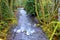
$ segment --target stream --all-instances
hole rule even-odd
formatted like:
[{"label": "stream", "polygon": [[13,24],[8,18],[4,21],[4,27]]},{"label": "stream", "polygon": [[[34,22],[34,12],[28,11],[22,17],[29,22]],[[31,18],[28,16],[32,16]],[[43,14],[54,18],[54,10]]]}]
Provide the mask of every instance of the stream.
[{"label": "stream", "polygon": [[9,32],[11,32],[10,35],[7,40],[48,40],[48,39],[45,34],[42,30],[42,29],[38,27],[37,28],[35,24],[37,23],[35,22],[28,16],[26,10],[25,12],[24,8],[18,8],[18,26],[17,24],[16,28],[13,29]]}]

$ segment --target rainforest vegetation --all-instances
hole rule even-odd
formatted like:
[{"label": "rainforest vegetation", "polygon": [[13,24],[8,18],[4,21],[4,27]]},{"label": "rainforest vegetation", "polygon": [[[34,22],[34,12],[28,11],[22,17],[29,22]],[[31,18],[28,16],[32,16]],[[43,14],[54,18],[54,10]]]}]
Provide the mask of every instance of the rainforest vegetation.
[{"label": "rainforest vegetation", "polygon": [[58,13],[59,10],[58,10],[60,6],[60,4],[59,0],[0,0],[0,39],[6,40],[7,33],[9,29],[13,28],[12,25],[16,24],[17,26],[17,17],[16,17],[18,12],[16,11],[18,11],[17,8],[24,7],[24,8],[27,12],[27,14],[30,14],[37,18],[38,22],[39,23],[35,25],[39,25],[45,33],[49,39],[50,40],[60,40],[60,21],[58,20],[60,16],[58,15],[59,11]]}]

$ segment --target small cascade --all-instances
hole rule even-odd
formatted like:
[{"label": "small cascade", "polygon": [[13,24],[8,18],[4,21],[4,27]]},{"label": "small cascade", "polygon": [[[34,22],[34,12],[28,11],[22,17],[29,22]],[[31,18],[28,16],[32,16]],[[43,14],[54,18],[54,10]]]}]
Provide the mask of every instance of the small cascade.
[{"label": "small cascade", "polygon": [[26,34],[27,35],[29,35],[35,33],[35,30],[31,27],[33,26],[29,20],[28,21],[28,16],[26,10],[25,12],[24,8],[19,8],[19,16],[20,14],[18,22],[18,27],[14,29],[14,32],[18,33],[22,32]]},{"label": "small cascade", "polygon": [[27,13],[24,9],[25,8],[18,8],[18,14],[17,19],[18,17],[18,23],[17,28],[16,26],[13,30],[12,28],[12,33],[11,31],[12,35],[11,37],[9,36],[8,40],[48,40],[48,39],[43,31],[40,27],[36,27],[36,25],[35,21],[32,21],[35,19],[31,19],[31,18],[28,13],[28,16]]}]

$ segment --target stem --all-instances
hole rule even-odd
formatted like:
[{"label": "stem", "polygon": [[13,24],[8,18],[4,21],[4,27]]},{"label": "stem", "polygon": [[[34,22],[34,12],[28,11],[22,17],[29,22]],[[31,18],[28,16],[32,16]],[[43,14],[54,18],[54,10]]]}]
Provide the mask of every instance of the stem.
[{"label": "stem", "polygon": [[58,27],[58,26],[57,24],[49,40],[52,40],[55,33]]},{"label": "stem", "polygon": [[39,13],[38,15],[37,7],[36,4],[37,6],[37,0],[35,0],[35,9],[37,16],[37,17],[40,23]]},{"label": "stem", "polygon": [[42,4],[43,0],[39,0],[40,5],[41,9],[40,9],[43,15],[43,20],[45,25],[45,16],[44,9],[44,5]]}]

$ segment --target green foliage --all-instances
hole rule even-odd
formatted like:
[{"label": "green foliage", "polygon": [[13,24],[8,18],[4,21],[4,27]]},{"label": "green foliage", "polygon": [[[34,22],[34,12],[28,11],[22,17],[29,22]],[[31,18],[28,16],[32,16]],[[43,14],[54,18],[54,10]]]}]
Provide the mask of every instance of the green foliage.
[{"label": "green foliage", "polygon": [[0,24],[0,30],[2,30],[8,26],[8,23],[7,22],[1,21]]},{"label": "green foliage", "polygon": [[12,23],[14,19],[11,18],[14,18],[14,14],[12,10],[10,8],[9,3],[5,0],[1,0],[0,11],[0,16],[1,14],[0,18],[1,16],[0,21],[0,30],[2,30],[8,27],[9,27],[9,23]]},{"label": "green foliage", "polygon": [[8,40],[6,39],[7,33],[7,32],[9,29],[10,27],[11,29],[11,25],[13,25],[16,21],[15,17],[14,19],[14,14],[13,9],[12,9],[14,5],[13,4],[11,1],[12,0],[0,0],[0,38],[3,37],[3,39],[1,40]]},{"label": "green foliage", "polygon": [[6,3],[2,0],[1,4],[1,8],[2,14],[1,14],[3,19],[5,19],[13,17],[13,15],[11,11],[10,10],[8,5],[6,5]]},{"label": "green foliage", "polygon": [[[60,22],[53,21],[53,23],[52,21],[49,27],[51,28],[47,28],[52,32],[49,32],[53,34],[50,34],[51,36],[50,35],[50,40],[52,40],[55,34],[59,39],[60,31]],[[49,36],[49,33],[48,35]]]},{"label": "green foliage", "polygon": [[27,0],[25,7],[26,11],[31,14],[35,14],[35,5],[34,0]]}]

